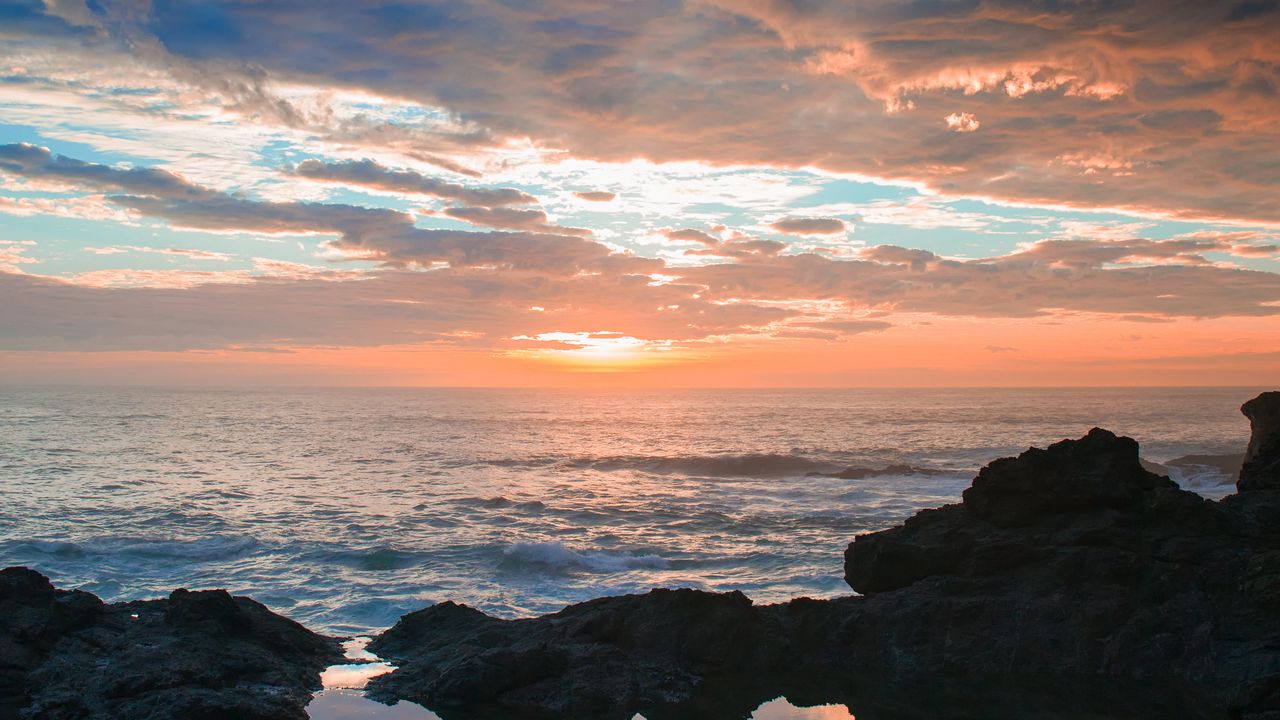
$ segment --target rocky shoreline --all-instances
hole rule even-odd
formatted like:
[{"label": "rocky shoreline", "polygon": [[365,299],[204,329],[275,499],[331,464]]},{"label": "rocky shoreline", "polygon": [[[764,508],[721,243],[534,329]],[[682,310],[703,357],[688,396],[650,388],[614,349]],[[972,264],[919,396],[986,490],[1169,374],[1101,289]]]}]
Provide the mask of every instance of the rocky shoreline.
[{"label": "rocky shoreline", "polygon": [[[1190,717],[1280,720],[1280,391],[1246,402],[1252,433],[1235,495],[1211,502],[1142,467],[1136,442],[1096,428],[1084,437],[994,461],[980,472],[960,503],[920,512],[900,526],[855,538],[845,553],[845,578],[859,596],[758,606],[742,594],[671,590],[593,600],[538,618],[505,621],[448,601],[410,614],[375,639],[369,648],[401,668],[370,683],[370,696],[388,703],[407,698],[449,719],[515,717],[632,718],[744,718],[762,702],[783,694],[797,704],[847,703],[860,718],[973,717]],[[322,668],[342,658],[338,640],[320,636],[252,601],[217,591],[175,591],[166,599],[107,605],[87,592],[58,590],[32,569],[0,570],[0,718],[302,718]]]}]

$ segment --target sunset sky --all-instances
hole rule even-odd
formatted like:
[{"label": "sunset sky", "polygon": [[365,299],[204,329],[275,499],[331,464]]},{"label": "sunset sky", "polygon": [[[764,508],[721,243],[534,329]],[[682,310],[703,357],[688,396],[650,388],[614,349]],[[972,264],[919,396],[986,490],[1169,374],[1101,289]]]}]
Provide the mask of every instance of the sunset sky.
[{"label": "sunset sky", "polygon": [[0,382],[214,384],[670,386],[1260,385],[1280,377],[1280,3],[1266,0],[1173,3],[770,0],[599,0],[376,3],[0,0]]}]

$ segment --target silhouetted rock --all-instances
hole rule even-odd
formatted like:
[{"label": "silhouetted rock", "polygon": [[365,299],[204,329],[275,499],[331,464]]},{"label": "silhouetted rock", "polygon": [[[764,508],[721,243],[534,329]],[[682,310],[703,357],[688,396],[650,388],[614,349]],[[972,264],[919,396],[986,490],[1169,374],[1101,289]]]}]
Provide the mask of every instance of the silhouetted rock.
[{"label": "silhouetted rock", "polygon": [[84,592],[56,590],[46,577],[23,567],[11,567],[0,571],[0,717],[12,717],[29,702],[28,674],[40,665],[54,646],[68,634],[92,625],[103,614],[103,603],[94,596]]},{"label": "silhouetted rock", "polygon": [[1245,403],[1241,409],[1251,422],[1251,436],[1237,488],[1242,492],[1258,490],[1280,490],[1280,392],[1267,392]]},{"label": "silhouetted rock", "polygon": [[984,467],[963,495],[965,506],[977,516],[1000,526],[1028,525],[1047,514],[1074,513],[1106,507],[1128,509],[1147,491],[1157,487],[1176,488],[1176,483],[1145,470],[1139,463],[1137,442],[1095,427],[1081,440],[1059,442],[1046,449],[1032,448],[1015,458],[999,459]]},{"label": "silhouetted rock", "polygon": [[407,698],[433,706],[486,705],[498,701],[506,711],[574,717],[636,710],[690,697],[704,678],[751,672],[768,662],[761,654],[775,651],[777,638],[742,593],[717,594],[686,590],[654,590],[647,594],[594,600],[536,620],[499,621],[469,607],[446,602],[408,615],[369,645],[372,652],[404,663],[399,671],[373,681],[379,696]]},{"label": "silhouetted rock", "polygon": [[168,599],[106,605],[88,592],[55,590],[44,576],[25,568],[9,568],[0,572],[0,716],[61,720],[188,719],[243,718],[249,720],[306,718],[304,707],[319,684],[319,671],[342,656],[336,641],[315,634],[247,598],[233,597],[221,590],[199,591],[175,590]]}]

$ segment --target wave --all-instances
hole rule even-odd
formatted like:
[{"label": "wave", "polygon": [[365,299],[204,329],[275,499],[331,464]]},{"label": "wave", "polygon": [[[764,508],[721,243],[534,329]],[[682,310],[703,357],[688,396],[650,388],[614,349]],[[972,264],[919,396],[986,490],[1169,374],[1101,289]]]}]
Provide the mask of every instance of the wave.
[{"label": "wave", "polygon": [[[514,501],[502,496],[489,497],[491,498],[471,497],[464,497],[453,501],[454,504],[471,508],[498,509],[512,508],[524,511],[534,512],[546,509],[546,505],[542,502],[537,500],[525,501]],[[425,505],[415,506],[416,510],[425,509],[431,506]]]},{"label": "wave", "polygon": [[905,464],[893,464],[877,468],[873,468],[853,466],[834,472],[825,473],[821,472],[810,473],[810,475],[843,479],[863,479],[871,477],[898,476],[932,476],[956,474],[956,471],[951,471],[932,468],[923,468]]},{"label": "wave", "polygon": [[1160,463],[1143,459],[1142,464],[1150,471],[1167,476],[1184,488],[1196,490],[1217,490],[1233,488],[1238,477],[1244,458],[1242,453],[1217,455],[1203,454],[1194,454],[1182,456]]},{"label": "wave", "polygon": [[620,572],[636,569],[665,569],[669,567],[669,561],[656,554],[635,555],[610,553],[603,551],[576,551],[557,542],[514,543],[503,550],[504,559],[518,563],[537,565],[569,570],[577,569],[603,573]]},{"label": "wave", "polygon": [[103,555],[178,559],[196,561],[205,561],[236,557],[257,547],[259,542],[250,536],[215,536],[196,540],[183,540],[159,538],[119,537],[104,537],[78,541],[34,540],[17,543],[17,547],[30,549],[45,554],[66,558],[83,557],[91,555]]},{"label": "wave", "polygon": [[810,473],[834,469],[832,464],[797,455],[769,453],[755,454],[697,456],[626,456],[570,460],[561,464],[565,467],[603,471],[636,470],[653,474],[679,474],[708,477],[763,477],[802,476]]},{"label": "wave", "polygon": [[592,456],[562,459],[544,457],[487,459],[479,462],[485,465],[508,468],[558,468],[564,470],[588,470],[601,472],[636,471],[657,475],[684,475],[696,477],[793,477],[816,476],[848,479],[900,475],[952,475],[956,471],[897,464],[875,467],[846,466],[836,461],[818,459],[797,453],[748,453],[742,454],[668,456]]},{"label": "wave", "polygon": [[367,549],[338,551],[327,555],[325,559],[357,570],[374,571],[384,571],[404,569],[420,564],[425,557],[420,553],[410,552],[387,546],[379,546]]}]

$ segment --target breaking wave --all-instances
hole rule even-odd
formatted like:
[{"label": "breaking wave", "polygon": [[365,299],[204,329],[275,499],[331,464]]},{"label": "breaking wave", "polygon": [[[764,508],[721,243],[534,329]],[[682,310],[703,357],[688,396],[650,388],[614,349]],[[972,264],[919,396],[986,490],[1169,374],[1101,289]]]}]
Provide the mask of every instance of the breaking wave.
[{"label": "breaking wave", "polygon": [[635,555],[612,553],[601,551],[581,551],[572,549],[557,542],[539,542],[535,543],[516,543],[504,549],[503,554],[507,560],[523,564],[539,565],[554,568],[572,570],[576,569],[602,573],[620,572],[636,569],[667,569],[670,562],[656,554]]},{"label": "breaking wave", "polygon": [[146,558],[167,558],[191,561],[219,560],[239,556],[259,546],[257,540],[248,536],[213,536],[208,538],[193,540],[135,537],[103,537],[78,542],[37,540],[23,542],[18,544],[41,553],[62,557],[82,557],[92,555],[104,555]]}]

